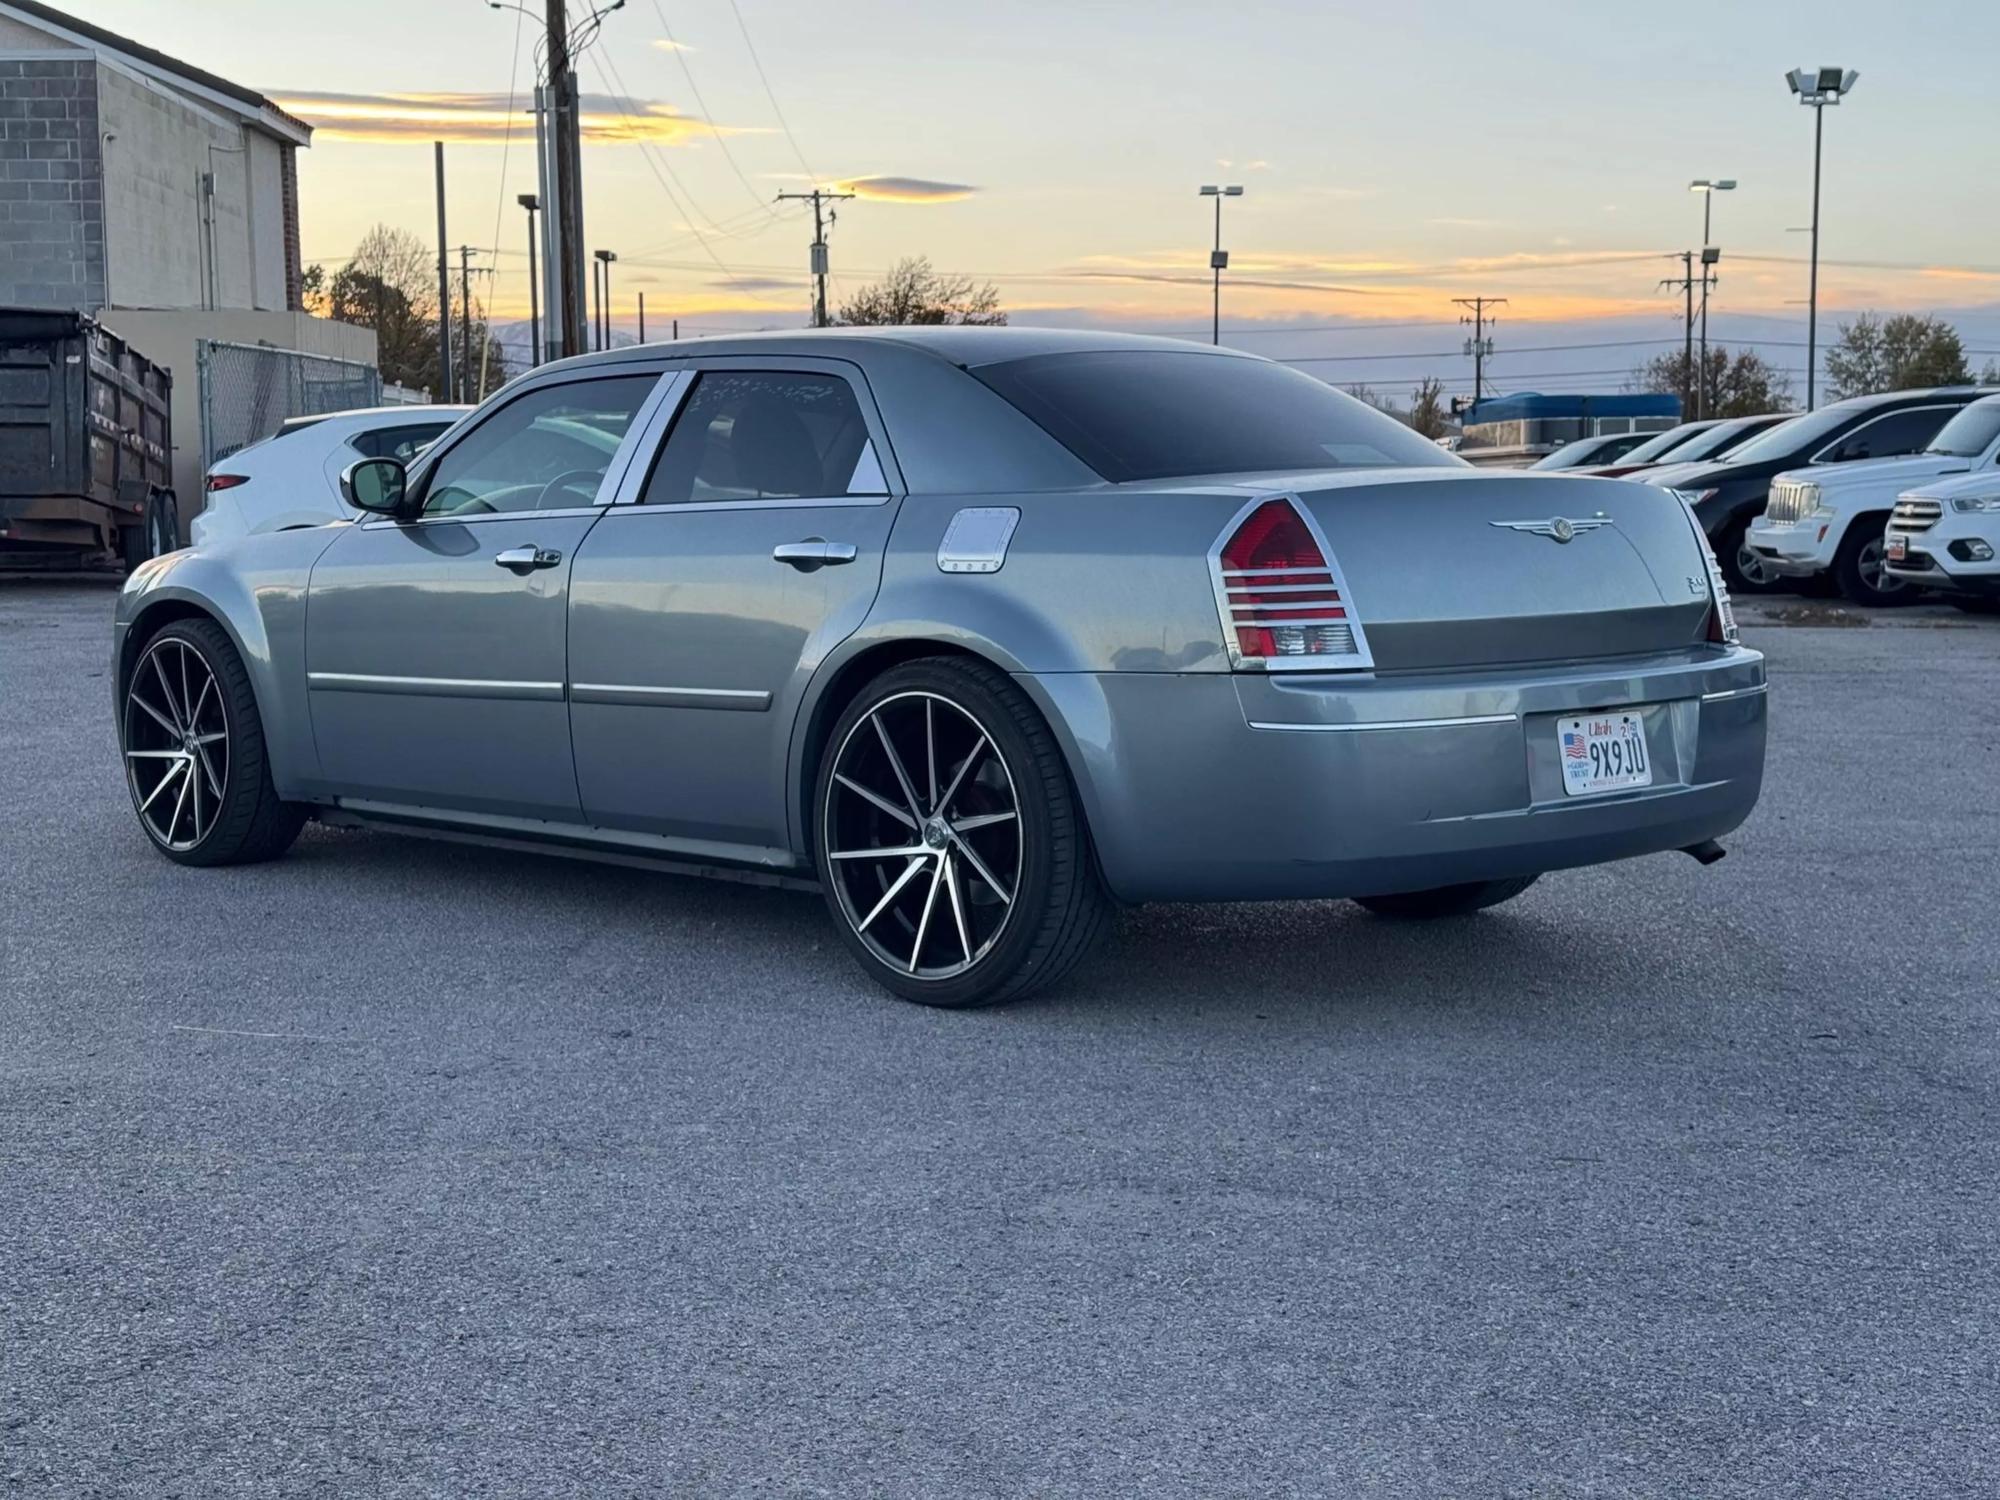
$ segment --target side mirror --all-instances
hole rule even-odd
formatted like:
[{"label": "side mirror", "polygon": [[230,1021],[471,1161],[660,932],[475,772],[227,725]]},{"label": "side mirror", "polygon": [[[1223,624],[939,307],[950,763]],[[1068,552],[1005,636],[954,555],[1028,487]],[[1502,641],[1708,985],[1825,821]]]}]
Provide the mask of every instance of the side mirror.
[{"label": "side mirror", "polygon": [[406,496],[407,474],[403,463],[393,458],[382,457],[360,459],[343,470],[340,483],[343,497],[358,510],[395,516],[403,510]]}]

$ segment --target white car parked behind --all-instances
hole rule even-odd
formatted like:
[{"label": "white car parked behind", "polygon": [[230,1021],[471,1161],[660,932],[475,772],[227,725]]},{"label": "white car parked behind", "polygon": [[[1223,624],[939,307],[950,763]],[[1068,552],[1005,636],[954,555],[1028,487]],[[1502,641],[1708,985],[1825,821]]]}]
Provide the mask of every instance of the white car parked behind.
[{"label": "white car parked behind", "polygon": [[1880,604],[1909,597],[1910,580],[1900,572],[1885,572],[1885,526],[1900,494],[1930,481],[1970,471],[1992,479],[2000,464],[2000,394],[1966,404],[1941,427],[1924,450],[1912,455],[1817,465],[1781,473],[1770,483],[1765,512],[1754,521],[1746,537],[1750,550],[1774,573],[1797,580],[1826,574],[1842,595],[1855,603]]},{"label": "white car parked behind", "polygon": [[363,457],[394,457],[407,462],[472,408],[460,405],[401,405],[289,419],[276,434],[218,460],[204,479],[204,508],[194,519],[190,530],[194,545],[213,545],[248,534],[319,525],[358,514],[340,497],[340,476],[349,465]]},{"label": "white car parked behind", "polygon": [[1885,534],[1886,566],[1889,576],[1915,586],[1942,591],[1959,607],[1973,613],[2000,614],[2000,473],[1987,469],[1938,481],[1899,496]]}]

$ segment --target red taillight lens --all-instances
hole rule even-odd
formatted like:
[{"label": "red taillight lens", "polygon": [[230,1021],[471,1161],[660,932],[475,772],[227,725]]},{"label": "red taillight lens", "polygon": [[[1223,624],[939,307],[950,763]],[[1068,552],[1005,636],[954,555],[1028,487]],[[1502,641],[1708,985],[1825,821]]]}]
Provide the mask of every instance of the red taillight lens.
[{"label": "red taillight lens", "polygon": [[1290,500],[1274,499],[1259,504],[1244,517],[1221,546],[1217,558],[1224,628],[1232,634],[1240,666],[1294,658],[1360,657],[1349,603],[1313,530]]},{"label": "red taillight lens", "polygon": [[248,476],[220,473],[211,473],[206,477],[205,486],[207,491],[212,492],[231,488],[247,482]]}]

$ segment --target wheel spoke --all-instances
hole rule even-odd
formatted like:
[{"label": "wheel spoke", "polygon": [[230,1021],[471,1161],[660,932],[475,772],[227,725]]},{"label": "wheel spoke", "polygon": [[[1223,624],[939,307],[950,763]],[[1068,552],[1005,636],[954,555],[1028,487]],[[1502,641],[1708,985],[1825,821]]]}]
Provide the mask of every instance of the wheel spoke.
[{"label": "wheel spoke", "polygon": [[934,700],[925,698],[927,785],[929,799],[928,808],[933,813],[938,811],[937,794],[936,756],[934,721]]},{"label": "wheel spoke", "polygon": [[153,789],[142,802],[139,810],[143,814],[170,784],[174,781],[177,776],[186,771],[187,765],[185,758],[175,753],[175,763],[165,771]]},{"label": "wheel spoke", "polygon": [[829,853],[829,859],[838,861],[862,859],[879,859],[897,857],[918,857],[935,853],[926,845],[920,843],[912,845],[834,852]]},{"label": "wheel spoke", "polygon": [[913,976],[919,970],[922,950],[944,870],[947,860],[941,856],[935,862],[932,880],[926,896],[912,949],[909,970]]},{"label": "wheel spoke", "polygon": [[954,845],[958,851],[962,853],[979,877],[1000,897],[1003,904],[1011,904],[1011,893],[999,882],[976,852],[962,839],[954,839]]},{"label": "wheel spoke", "polygon": [[938,811],[948,817],[948,809],[951,801],[972,766],[987,747],[989,742],[987,735],[982,731],[974,746],[958,769],[946,791],[943,798],[937,805]]},{"label": "wheel spoke", "polygon": [[196,752],[210,785],[215,800],[219,804],[223,797],[222,782],[216,771],[205,744],[197,742]]},{"label": "wheel spoke", "polygon": [[870,716],[900,788],[907,801],[911,814],[920,822],[924,815],[906,771],[878,714],[871,713]]},{"label": "wheel spoke", "polygon": [[[181,684],[180,705],[183,711],[187,711],[192,700],[188,678],[187,661],[189,652],[185,643],[177,643],[179,647],[179,673]],[[194,726],[193,712],[186,712],[185,728],[191,732]]]},{"label": "wheel spoke", "polygon": [[175,749],[154,749],[152,750],[132,750],[125,752],[128,759],[161,759],[178,760],[184,758],[185,752]]},{"label": "wheel spoke", "polygon": [[226,739],[226,731],[218,731],[207,734],[194,736],[194,743],[199,746],[209,744]]},{"label": "wheel spoke", "polygon": [[174,834],[178,827],[182,812],[186,804],[189,787],[192,780],[192,775],[183,775],[180,782],[180,790],[176,797],[173,812],[164,835],[166,842],[172,844],[174,840]]},{"label": "wheel spoke", "polygon": [[128,696],[130,702],[138,706],[168,732],[178,735],[179,727],[142,697],[141,698],[135,687]]},{"label": "wheel spoke", "polygon": [[172,686],[161,660],[161,654],[156,650],[151,658],[169,713],[173,719],[173,729],[177,735],[185,731],[180,716],[180,711],[174,697]]},{"label": "wheel spoke", "polygon": [[914,831],[918,826],[918,821],[883,797],[843,774],[835,773],[835,780],[852,792],[862,797],[882,811]]},{"label": "wheel spoke", "polygon": [[969,964],[973,958],[958,880],[955,859],[948,854],[942,862],[949,900],[965,963]]},{"label": "wheel spoke", "polygon": [[978,815],[950,822],[950,826],[954,832],[962,834],[969,831],[1016,819],[1017,813],[1013,811],[1005,811]]},{"label": "wheel spoke", "polygon": [[214,686],[214,679],[211,677],[206,680],[193,708],[190,713],[189,728],[192,729],[198,725],[202,709],[205,705]]},{"label": "wheel spoke", "polygon": [[191,769],[186,779],[189,785],[191,795],[190,810],[193,826],[193,840],[198,843],[202,836],[202,778]]},{"label": "wheel spoke", "polygon": [[865,931],[882,911],[887,908],[925,863],[924,859],[913,857],[905,869],[884,893],[876,905],[856,927],[857,933]]}]

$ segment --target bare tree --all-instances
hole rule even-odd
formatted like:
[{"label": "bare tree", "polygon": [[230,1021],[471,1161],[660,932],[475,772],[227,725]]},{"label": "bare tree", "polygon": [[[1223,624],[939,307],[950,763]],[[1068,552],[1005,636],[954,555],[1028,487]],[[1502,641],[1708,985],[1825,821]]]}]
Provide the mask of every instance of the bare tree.
[{"label": "bare tree", "polygon": [[1449,430],[1448,411],[1443,382],[1435,377],[1424,377],[1412,394],[1410,408],[1403,418],[1411,428],[1424,437],[1434,439],[1444,435]]},{"label": "bare tree", "polygon": [[430,388],[441,400],[444,394],[437,362],[438,298],[434,252],[412,232],[378,223],[365,234],[347,264],[324,283],[324,316],[373,330],[377,336],[377,362],[385,380],[405,385]]},{"label": "bare tree", "polygon": [[844,325],[1005,325],[1008,315],[999,309],[998,291],[991,283],[975,284],[969,277],[951,276],[936,271],[925,256],[899,260],[882,281],[861,290],[836,310],[832,322]]}]

